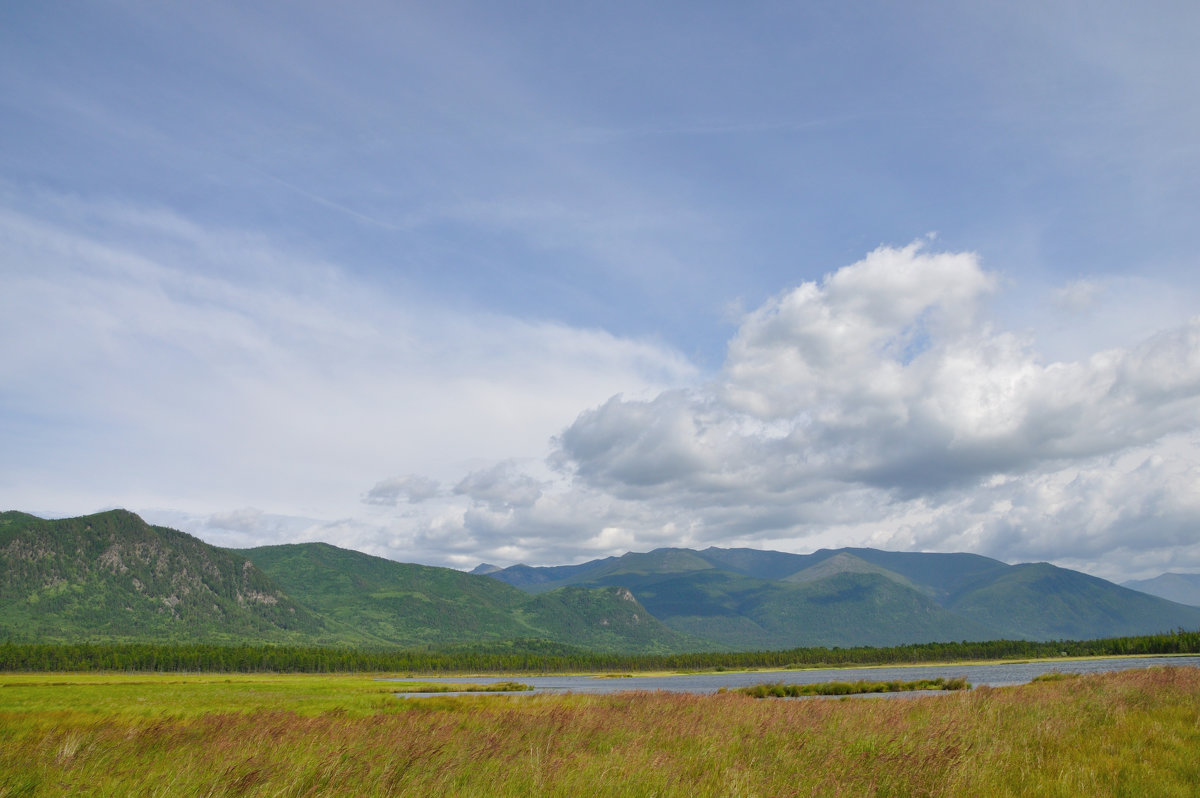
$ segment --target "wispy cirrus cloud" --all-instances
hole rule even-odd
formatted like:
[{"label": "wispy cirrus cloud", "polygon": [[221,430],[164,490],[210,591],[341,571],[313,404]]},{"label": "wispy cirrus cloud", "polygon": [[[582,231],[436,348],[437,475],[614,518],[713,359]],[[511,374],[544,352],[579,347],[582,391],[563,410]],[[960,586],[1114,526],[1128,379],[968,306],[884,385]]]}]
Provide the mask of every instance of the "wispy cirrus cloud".
[{"label": "wispy cirrus cloud", "polygon": [[[366,483],[377,500],[434,498],[437,479],[459,479],[462,463],[542,455],[546,441],[584,406],[632,385],[647,391],[693,377],[694,367],[669,347],[592,330],[448,308],[415,296],[395,296],[348,278],[345,270],[237,232],[207,228],[166,211],[50,197],[37,217],[11,208],[0,209],[0,236],[4,240],[2,326],[5,340],[28,342],[0,350],[2,420],[13,433],[0,483],[13,506],[80,511],[121,501],[134,505],[222,509],[231,506],[289,507],[294,514],[336,518],[358,507]],[[381,474],[416,474],[406,482],[377,485]],[[77,451],[104,452],[104,465],[71,454]]]}]

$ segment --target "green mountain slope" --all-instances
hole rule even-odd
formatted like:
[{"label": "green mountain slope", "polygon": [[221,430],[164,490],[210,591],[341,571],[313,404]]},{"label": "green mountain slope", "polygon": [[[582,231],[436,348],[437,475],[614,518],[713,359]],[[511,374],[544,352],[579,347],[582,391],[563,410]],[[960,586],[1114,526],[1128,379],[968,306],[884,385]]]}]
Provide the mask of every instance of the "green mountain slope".
[{"label": "green mountain slope", "polygon": [[534,596],[495,580],[450,569],[400,563],[320,543],[263,547],[244,551],[219,549],[182,532],[148,525],[133,513],[118,510],[84,517],[49,521],[18,512],[0,513],[0,639],[73,642],[77,641],[350,644],[413,646],[494,643],[515,640],[540,639],[571,646],[625,652],[658,652],[711,649],[713,644],[672,631],[653,617],[628,591],[616,588],[566,588]]},{"label": "green mountain slope", "polygon": [[713,569],[715,566],[698,553],[687,549],[664,548],[645,553],[631,552],[619,557],[611,557],[573,566],[557,566],[535,567],[519,565],[491,572],[486,575],[533,593],[542,592],[573,585],[622,585],[641,576],[680,573]]},{"label": "green mountain slope", "polygon": [[1013,565],[1001,571],[990,572],[965,585],[948,600],[947,606],[958,614],[995,628],[1005,636],[1044,640],[1057,639],[1080,639],[1165,632],[1178,628],[1200,629],[1200,608],[1186,606],[1125,588],[1095,577],[1044,563]]},{"label": "green mountain slope", "polygon": [[520,564],[501,569],[495,567],[479,575],[494,576],[504,582],[529,592],[541,592],[572,584],[579,578],[616,559],[615,556],[575,566],[529,566]]},{"label": "green mountain slope", "polygon": [[501,589],[481,578],[450,569],[400,563],[323,543],[305,543],[236,550],[267,574],[287,592],[315,613],[334,622],[341,634],[376,643],[422,644],[535,636],[529,628],[514,620],[514,611],[529,600],[521,591],[503,584]]},{"label": "green mountain slope", "polygon": [[412,646],[508,645],[516,639],[623,652],[873,645],[1006,637],[1040,639],[1092,638],[1200,628],[1200,607],[1185,606],[1044,563],[1012,566],[976,555],[881,552],[870,549],[823,550],[807,555],[737,549],[664,549],[551,568],[510,567],[482,575],[392,561],[319,543],[224,551],[179,531],[149,525],[132,513],[117,510],[79,518],[48,520],[17,512],[0,513],[0,638],[21,641],[174,641]]},{"label": "green mountain slope", "polygon": [[325,622],[286,596],[272,581],[246,559],[208,545],[185,533],[149,525],[132,513],[118,510],[88,516],[50,521],[11,511],[0,515],[0,636],[19,640],[70,641],[98,639],[130,641],[169,640],[304,642],[326,633]]},{"label": "green mountain slope", "polygon": [[729,549],[711,547],[696,553],[716,568],[760,579],[773,580],[782,579],[804,569],[817,564],[834,553],[824,550],[805,555],[773,551],[741,548]]},{"label": "green mountain slope", "polygon": [[975,554],[959,553],[892,552],[863,548],[847,548],[838,551],[849,554],[903,576],[914,583],[932,591],[931,595],[944,599],[964,584],[985,574],[995,573],[1013,567],[1001,561]]},{"label": "green mountain slope", "polygon": [[[652,615],[677,632],[708,639],[727,649],[763,649],[815,645],[889,645],[902,642],[985,639],[996,636],[982,624],[955,616],[916,590],[880,574],[833,573],[814,581],[803,583],[758,579],[714,567],[706,561],[682,556],[680,550],[661,550],[644,555],[623,557],[587,574],[586,584],[628,588]],[[656,571],[653,565],[665,562],[674,570]]]},{"label": "green mountain slope", "polygon": [[749,613],[776,639],[804,640],[793,645],[853,646],[858,645],[896,645],[909,642],[918,642],[993,639],[997,636],[992,628],[944,609],[926,595],[886,574],[846,570],[824,578],[797,584],[798,595],[774,593]]},{"label": "green mountain slope", "polygon": [[703,641],[691,641],[663,626],[627,593],[608,589],[561,589],[533,596],[496,580],[451,569],[401,563],[320,543],[262,547],[239,551],[313,612],[333,622],[345,634],[352,630],[370,642],[411,646],[490,642],[523,638],[544,638],[589,648],[619,651],[660,651],[705,648]]},{"label": "green mountain slope", "polygon": [[664,624],[641,604],[628,589],[618,587],[596,588],[591,589],[571,586],[535,595],[527,608],[530,624],[539,629],[550,639],[568,641],[575,645],[595,650],[632,651],[651,653],[715,650],[723,647],[702,635],[692,635],[677,631]]},{"label": "green mountain slope", "polygon": [[815,582],[843,573],[877,574],[905,587],[929,595],[934,592],[932,588],[917,585],[903,575],[869,562],[847,552],[840,552],[783,579],[782,581],[800,584]]},{"label": "green mountain slope", "polygon": [[[806,555],[739,549],[710,548],[700,551],[665,549],[582,564],[554,572],[522,566],[514,583],[530,591],[563,584],[625,586],[668,627],[737,648],[780,648],[799,645],[888,645],[896,643],[1007,637],[1034,639],[1091,638],[1155,633],[1176,628],[1200,629],[1200,616],[1191,608],[1157,599],[1084,574],[1043,564],[1013,566],[990,558],[964,553],[887,552],[862,548],[819,551]],[[490,577],[508,581],[515,568],[491,572]]]}]

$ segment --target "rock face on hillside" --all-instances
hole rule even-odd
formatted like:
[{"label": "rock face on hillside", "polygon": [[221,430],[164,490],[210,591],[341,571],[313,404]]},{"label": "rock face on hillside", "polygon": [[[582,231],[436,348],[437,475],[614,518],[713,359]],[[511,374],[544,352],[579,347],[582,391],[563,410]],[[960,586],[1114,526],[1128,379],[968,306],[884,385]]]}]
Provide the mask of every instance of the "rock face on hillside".
[{"label": "rock face on hillside", "polygon": [[271,641],[301,640],[322,633],[323,622],[285,594],[247,559],[208,545],[185,533],[149,525],[131,512],[116,510],[84,517],[47,521],[20,513],[0,513],[0,609],[0,635],[43,640],[103,639],[108,640],[231,640],[249,638]]}]

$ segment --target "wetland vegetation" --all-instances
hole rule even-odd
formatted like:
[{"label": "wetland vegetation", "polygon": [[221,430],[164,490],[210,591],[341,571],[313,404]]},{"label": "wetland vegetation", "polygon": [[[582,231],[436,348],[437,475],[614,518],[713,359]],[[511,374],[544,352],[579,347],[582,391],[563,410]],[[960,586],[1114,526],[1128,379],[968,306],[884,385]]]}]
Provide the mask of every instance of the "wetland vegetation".
[{"label": "wetland vegetation", "polygon": [[733,689],[734,691],[756,698],[790,698],[812,696],[838,696],[928,691],[953,691],[970,689],[971,685],[963,678],[939,678],[934,679],[873,681],[857,680],[852,682],[836,681],[803,684],[789,683],[766,683]]},{"label": "wetland vegetation", "polygon": [[962,691],[898,701],[759,701],[736,692],[706,695],[630,692],[601,695],[499,695],[435,696],[417,702],[392,699],[397,683],[350,675],[8,674],[0,679],[0,795],[465,795],[1011,795],[1193,795],[1200,773],[1200,669],[1164,667],[1039,681],[1018,687]]}]

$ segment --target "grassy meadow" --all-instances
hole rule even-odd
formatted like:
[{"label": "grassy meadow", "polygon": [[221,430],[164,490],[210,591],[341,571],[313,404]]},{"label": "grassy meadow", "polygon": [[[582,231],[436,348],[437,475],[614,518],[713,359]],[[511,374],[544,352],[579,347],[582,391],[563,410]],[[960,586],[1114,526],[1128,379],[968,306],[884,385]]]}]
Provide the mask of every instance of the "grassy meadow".
[{"label": "grassy meadow", "polygon": [[742,694],[480,695],[395,699],[390,693],[410,687],[359,676],[0,674],[0,796],[47,795],[670,795],[772,796],[823,795],[1196,795],[1200,776],[1200,668],[1164,668],[1042,680],[1021,687],[974,690],[906,699],[758,700]]}]

